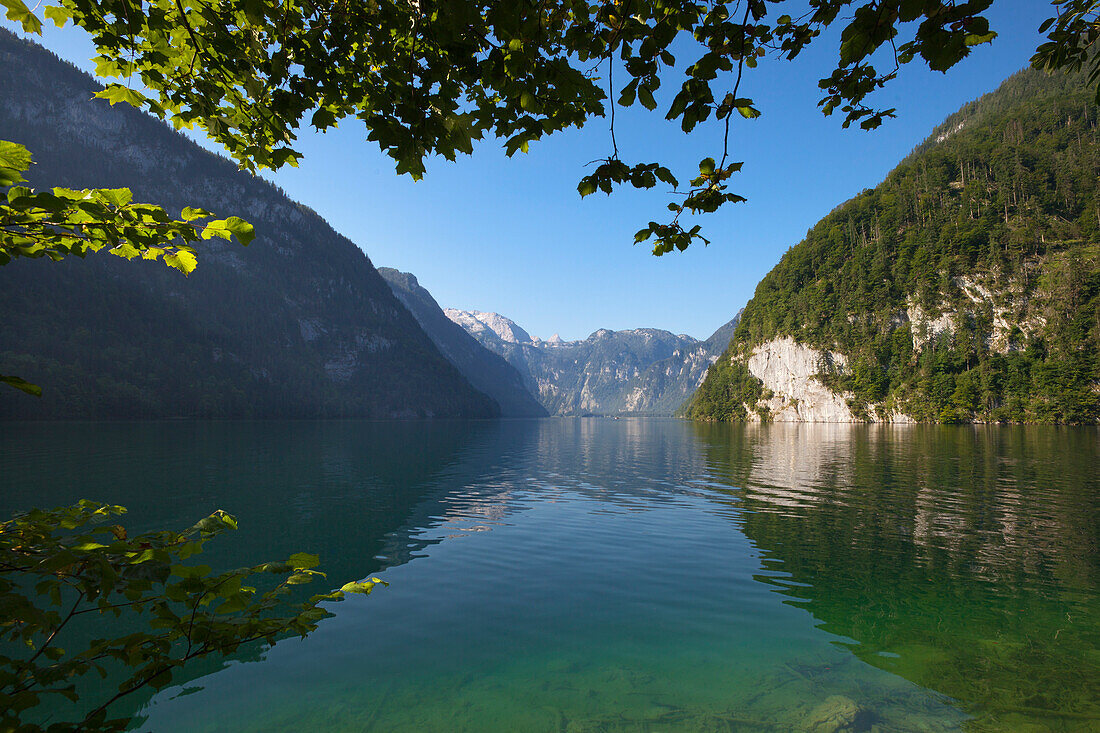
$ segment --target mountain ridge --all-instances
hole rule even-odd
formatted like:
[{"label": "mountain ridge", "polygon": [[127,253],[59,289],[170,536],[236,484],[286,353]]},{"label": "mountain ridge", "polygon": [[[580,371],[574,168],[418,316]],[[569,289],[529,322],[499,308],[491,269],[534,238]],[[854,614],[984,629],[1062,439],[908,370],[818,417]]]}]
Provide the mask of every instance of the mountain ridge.
[{"label": "mountain ridge", "polygon": [[500,314],[447,308],[444,312],[486,348],[502,356],[523,375],[527,388],[552,415],[644,415],[665,416],[677,414],[701,381],[706,370],[728,344],[739,315],[704,340],[653,328],[641,328],[618,331],[599,328],[583,340],[565,341],[560,339],[544,341],[532,337],[512,320]]},{"label": "mountain ridge", "polygon": [[0,403],[1,417],[40,418],[263,417],[493,417],[500,413],[493,401],[473,388],[441,354],[375,270],[366,254],[309,209],[286,198],[276,186],[241,172],[228,160],[202,149],[164,124],[131,108],[92,98],[99,85],[89,76],[36,45],[0,29],[0,57],[10,79],[0,94],[0,136],[27,146],[35,160],[28,177],[33,187],[129,187],[137,200],[151,201],[178,212],[185,205],[201,206],[222,215],[237,214],[257,227],[257,239],[247,248],[214,239],[201,244],[197,270],[188,278],[155,262],[129,261],[103,254],[57,262],[21,260],[0,268],[0,312],[10,315],[0,335],[0,372],[17,374],[44,387],[41,401],[8,394]]}]

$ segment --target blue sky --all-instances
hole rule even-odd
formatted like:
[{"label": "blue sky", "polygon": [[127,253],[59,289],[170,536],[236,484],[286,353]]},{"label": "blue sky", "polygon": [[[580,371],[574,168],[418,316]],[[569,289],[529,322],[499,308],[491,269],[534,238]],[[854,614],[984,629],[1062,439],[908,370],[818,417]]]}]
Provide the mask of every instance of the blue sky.
[{"label": "blue sky", "polygon": [[[731,159],[746,163],[732,187],[749,200],[698,219],[712,245],[655,258],[646,245],[633,246],[633,233],[652,219],[666,220],[667,193],[623,190],[580,199],[575,187],[590,160],[607,156],[611,147],[605,120],[533,144],[529,153],[508,159],[495,141],[488,141],[460,161],[429,160],[427,176],[419,182],[395,175],[391,161],[365,140],[364,128],[352,120],[323,135],[303,131],[297,148],[305,154],[301,166],[267,176],[365,250],[375,264],[413,272],[442,306],[500,312],[538,337],[583,338],[596,329],[654,327],[705,338],[747,302],[759,280],[814,223],[845,199],[876,184],[946,116],[1026,65],[1040,40],[1037,25],[1052,12],[1049,4],[1035,0],[998,0],[987,14],[999,36],[944,75],[912,63],[877,97],[876,106],[897,108],[898,117],[874,132],[841,128],[839,116],[824,118],[815,104],[820,96],[816,84],[835,55],[836,41],[827,38],[795,61],[768,63],[746,74],[740,95],[753,97],[764,116],[752,121],[736,119],[731,131]],[[663,161],[684,181],[704,157],[721,153],[721,126],[712,120],[690,135],[639,107],[617,112],[616,129],[621,156],[626,162]],[[48,24],[42,44],[85,69],[92,49],[76,30],[59,31]],[[678,85],[674,77],[667,79],[657,101],[666,105]]]}]

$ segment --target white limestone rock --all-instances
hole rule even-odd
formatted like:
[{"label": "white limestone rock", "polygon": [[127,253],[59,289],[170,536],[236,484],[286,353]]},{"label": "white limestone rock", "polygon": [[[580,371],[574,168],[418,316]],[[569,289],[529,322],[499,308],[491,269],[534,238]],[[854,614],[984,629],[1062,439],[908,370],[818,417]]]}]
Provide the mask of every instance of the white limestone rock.
[{"label": "white limestone rock", "polygon": [[[788,336],[771,340],[753,349],[746,363],[749,372],[763,383],[767,398],[760,401],[759,406],[767,407],[772,421],[776,422],[841,423],[865,422],[854,414],[848,403],[853,396],[848,392],[836,393],[822,382],[818,375],[829,369],[842,374],[849,364],[846,356],[839,352],[814,349]],[[871,422],[892,423],[913,423],[912,418],[896,410],[890,411],[880,405],[870,407],[867,417]],[[757,422],[760,418],[753,405],[748,405],[750,419]]]},{"label": "white limestone rock", "polygon": [[927,344],[934,341],[942,334],[952,335],[956,328],[955,322],[956,314],[946,309],[934,316],[919,305],[914,297],[910,295],[907,300],[907,307],[905,313],[905,317],[910,324],[914,350],[919,351]]},{"label": "white limestone rock", "polygon": [[459,325],[476,338],[480,334],[491,332],[503,342],[517,344],[534,342],[531,336],[514,322],[507,318],[496,313],[490,313],[475,311],[466,311],[447,307],[444,311],[446,316]]},{"label": "white limestone rock", "polygon": [[843,396],[834,392],[821,382],[817,376],[822,370],[823,365],[831,361],[835,369],[844,369],[847,363],[843,354],[818,351],[787,337],[772,340],[754,349],[747,361],[746,367],[774,396],[760,402],[769,408],[772,420],[779,422],[858,422]]}]

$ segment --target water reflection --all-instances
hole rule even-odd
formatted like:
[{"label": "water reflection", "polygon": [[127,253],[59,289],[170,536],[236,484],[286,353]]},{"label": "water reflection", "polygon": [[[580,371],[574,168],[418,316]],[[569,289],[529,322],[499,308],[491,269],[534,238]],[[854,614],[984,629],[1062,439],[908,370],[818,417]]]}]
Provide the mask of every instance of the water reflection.
[{"label": "water reflection", "polygon": [[[392,585],[364,602],[345,603],[309,640],[276,645],[262,665],[237,665],[202,681],[203,691],[183,698],[169,689],[145,709],[150,730],[216,730],[219,715],[231,711],[251,729],[402,730],[793,730],[836,715],[865,729],[917,716],[925,730],[951,730],[964,717],[945,700],[901,678],[865,664],[832,643],[842,639],[814,628],[813,616],[788,604],[761,581],[760,554],[739,530],[740,507],[724,505],[697,437],[688,425],[672,420],[545,420],[511,426],[512,453],[493,440],[468,444],[461,452],[470,472],[450,467],[431,478],[436,489],[387,540],[387,547],[415,546],[413,561],[389,566],[383,575]],[[892,702],[871,712],[855,699]]]},{"label": "water reflection", "polygon": [[[303,586],[297,589],[302,598],[409,561],[443,538],[425,536],[422,529],[460,517],[502,517],[508,494],[488,487],[481,472],[494,470],[513,453],[525,453],[531,432],[506,428],[503,422],[423,422],[389,423],[342,421],[257,422],[53,423],[7,424],[0,450],[0,515],[30,508],[60,506],[87,498],[128,508],[124,522],[131,531],[186,527],[218,508],[237,515],[241,528],[207,544],[202,561],[220,568],[240,567],[305,551],[320,555],[327,587]],[[176,680],[183,683],[224,668],[224,660],[212,657],[192,663]],[[263,660],[267,650],[263,645],[249,645],[236,656],[237,661]],[[94,700],[118,681],[89,680],[86,697]],[[103,633],[95,626],[79,631],[90,639]],[[455,486],[478,485],[483,489],[456,493]],[[136,695],[125,702],[133,709],[145,702]]]},{"label": "water reflection", "polygon": [[947,731],[963,725],[992,730],[1095,730],[1100,676],[1100,485],[1100,435],[1094,430],[818,426],[717,426],[666,420],[577,419],[470,423],[265,423],[20,426],[0,450],[4,508],[64,503],[84,495],[125,504],[141,527],[179,525],[220,506],[240,514],[242,530],[213,548],[227,565],[304,550],[319,552],[334,584],[380,572],[392,585],[367,599],[351,599],[305,641],[288,640],[263,653],[263,664],[238,664],[159,695],[144,710],[149,731],[221,730],[228,718],[241,730],[806,730],[832,718],[855,730]]},{"label": "water reflection", "polygon": [[0,511],[4,514],[31,506],[55,506],[87,498],[128,507],[127,524],[134,530],[184,526],[219,508],[238,515],[240,530],[208,546],[212,561],[229,567],[306,551],[318,554],[335,585],[406,561],[422,548],[409,536],[434,519],[468,512],[474,507],[507,500],[503,496],[447,493],[452,484],[476,483],[495,466],[484,461],[486,454],[505,461],[511,452],[523,452],[529,432],[509,430],[501,422],[434,422],[380,423],[345,421],[286,422],[12,424],[0,449]]},{"label": "water reflection", "polygon": [[977,716],[973,728],[999,730],[1031,725],[1044,729],[1094,730],[1100,726],[1100,550],[1100,501],[1098,433],[1093,429],[864,427],[814,425],[747,427],[695,425],[711,474],[729,487],[721,491],[745,511],[738,518],[743,530],[762,550],[771,573],[758,576],[821,621],[820,628],[855,641],[846,645],[860,660],[956,698]]}]

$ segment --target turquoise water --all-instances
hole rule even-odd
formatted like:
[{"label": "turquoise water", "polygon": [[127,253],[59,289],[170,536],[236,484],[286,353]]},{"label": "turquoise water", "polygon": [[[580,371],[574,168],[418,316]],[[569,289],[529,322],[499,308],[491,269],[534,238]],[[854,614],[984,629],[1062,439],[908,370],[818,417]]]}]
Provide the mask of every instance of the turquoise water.
[{"label": "turquoise water", "polygon": [[137,703],[141,731],[255,730],[812,731],[1100,730],[1100,432],[1094,429],[969,427],[717,426],[658,419],[579,419],[466,423],[212,423],[19,425],[0,449],[1,509],[60,504],[84,497],[127,505],[134,529],[185,525],[219,507],[238,515],[242,529],[212,546],[213,561],[236,565],[305,551],[318,552],[333,585],[374,574],[390,586],[331,607],[335,614],[307,639],[289,639],[227,663],[192,670],[193,678]]}]

